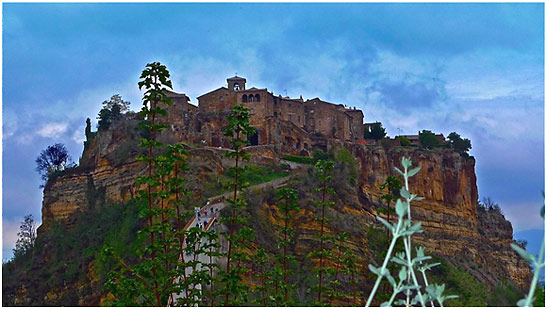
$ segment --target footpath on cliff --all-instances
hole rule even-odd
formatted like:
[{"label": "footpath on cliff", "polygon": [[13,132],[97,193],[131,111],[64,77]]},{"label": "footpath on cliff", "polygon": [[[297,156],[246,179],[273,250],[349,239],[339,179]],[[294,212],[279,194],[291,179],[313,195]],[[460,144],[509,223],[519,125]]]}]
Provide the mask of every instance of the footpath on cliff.
[{"label": "footpath on cliff", "polygon": [[[184,227],[185,231],[187,231],[194,227],[198,227],[206,231],[215,226],[221,210],[224,209],[227,205],[224,201],[234,194],[231,192],[226,192],[226,193],[209,198],[206,204],[200,208],[196,208],[195,214],[190,219]],[[262,190],[268,187],[278,188],[284,186],[291,177],[291,176],[275,179],[271,181],[249,187],[247,190]],[[216,259],[212,261],[207,261],[207,256],[204,254],[199,254],[196,256],[184,253],[184,261],[194,260],[199,261],[196,271],[201,271],[201,265],[210,262],[214,263]],[[186,292],[183,289],[180,294],[172,295],[169,300],[169,305],[174,305],[178,299],[182,298]],[[191,275],[194,269],[190,266],[185,269],[185,276],[187,277]],[[202,239],[199,243],[205,243],[207,239]],[[200,285],[194,288],[202,289]],[[176,281],[177,282],[182,278],[177,278]]]}]

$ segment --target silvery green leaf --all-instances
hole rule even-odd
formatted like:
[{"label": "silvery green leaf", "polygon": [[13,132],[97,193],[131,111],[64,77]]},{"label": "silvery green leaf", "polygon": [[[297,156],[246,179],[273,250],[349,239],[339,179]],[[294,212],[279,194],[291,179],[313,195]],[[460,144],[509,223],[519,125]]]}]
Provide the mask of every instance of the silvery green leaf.
[{"label": "silvery green leaf", "polygon": [[529,262],[533,263],[534,261],[535,263],[535,257],[533,254],[529,253],[517,245],[515,244],[511,244],[511,247],[523,258]]},{"label": "silvery green leaf", "polygon": [[386,301],[387,302],[383,302],[381,305],[381,307],[390,307],[390,303]]},{"label": "silvery green leaf", "polygon": [[412,165],[412,161],[409,158],[403,157],[401,161],[401,163],[403,167],[408,168]]},{"label": "silvery green leaf", "polygon": [[401,197],[402,196],[404,198],[408,200],[411,196],[409,191],[404,187],[400,190]]},{"label": "silvery green leaf", "polygon": [[395,263],[401,264],[402,265],[407,266],[407,264],[406,260],[400,258],[400,257],[395,256],[391,258],[391,261]]},{"label": "silvery green leaf", "polygon": [[524,299],[520,299],[517,303],[517,306],[522,307],[524,307],[526,304],[526,299],[522,298]]},{"label": "silvery green leaf", "polygon": [[396,203],[395,208],[396,212],[399,217],[404,217],[404,216],[406,213],[407,208],[399,198]]},{"label": "silvery green leaf", "polygon": [[401,305],[401,306],[406,304],[405,300],[400,299],[396,301],[395,304],[397,305]]},{"label": "silvery green leaf", "polygon": [[426,287],[426,291],[431,297],[432,298],[436,298],[436,289],[435,285],[431,284]]},{"label": "silvery green leaf", "polygon": [[421,223],[420,221],[416,223],[409,228],[409,230],[410,230],[414,232],[423,232],[423,230],[421,230]]},{"label": "silvery green leaf", "polygon": [[387,278],[389,282],[392,286],[393,287],[395,288],[396,287],[396,283],[394,279],[391,275],[388,269],[386,269],[384,273],[385,273],[385,277]]},{"label": "silvery green leaf", "polygon": [[418,247],[420,248],[416,248],[417,256],[417,257],[421,257],[424,256],[424,248],[422,247]]},{"label": "silvery green leaf", "polygon": [[413,265],[414,264],[427,260],[432,258],[429,256],[423,256],[421,257],[415,257],[412,261]]},{"label": "silvery green leaf", "polygon": [[411,177],[415,175],[420,171],[420,167],[417,167],[409,171],[408,172],[408,177]]},{"label": "silvery green leaf", "polygon": [[382,276],[381,272],[379,268],[377,268],[371,264],[368,265],[368,266],[371,272],[381,277]]},{"label": "silvery green leaf", "polygon": [[440,263],[434,263],[432,264],[425,264],[423,267],[423,269],[424,271],[429,270],[434,267],[440,265]]},{"label": "silvery green leaf", "polygon": [[417,196],[412,199],[415,201],[420,201],[425,199],[426,198],[422,197]]},{"label": "silvery green leaf", "polygon": [[396,167],[395,166],[396,173],[397,171],[400,175],[404,175],[404,174],[401,170]]},{"label": "silvery green leaf", "polygon": [[450,295],[443,297],[446,299],[444,300],[451,299],[459,298],[459,297],[458,295]]},{"label": "silvery green leaf", "polygon": [[400,271],[399,272],[399,277],[400,281],[403,281],[407,279],[407,269],[406,267],[402,267]]},{"label": "silvery green leaf", "polygon": [[436,294],[438,295],[442,295],[443,291],[444,293],[445,288],[445,284],[443,284],[441,285],[436,287]]},{"label": "silvery green leaf", "polygon": [[382,218],[378,216],[377,215],[377,219],[383,224],[391,231],[393,232],[394,230],[393,226]]}]

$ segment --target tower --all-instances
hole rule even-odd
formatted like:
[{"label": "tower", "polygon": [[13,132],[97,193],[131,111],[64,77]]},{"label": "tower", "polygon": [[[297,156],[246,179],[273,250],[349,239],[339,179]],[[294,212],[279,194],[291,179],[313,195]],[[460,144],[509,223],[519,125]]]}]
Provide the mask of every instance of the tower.
[{"label": "tower", "polygon": [[228,87],[231,90],[236,91],[245,90],[245,87],[246,79],[242,77],[238,77],[237,75],[233,77],[227,79]]}]

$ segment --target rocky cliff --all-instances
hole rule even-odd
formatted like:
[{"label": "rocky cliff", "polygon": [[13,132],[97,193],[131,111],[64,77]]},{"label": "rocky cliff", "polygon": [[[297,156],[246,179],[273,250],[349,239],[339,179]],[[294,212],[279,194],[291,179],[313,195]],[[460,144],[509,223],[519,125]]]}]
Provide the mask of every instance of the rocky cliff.
[{"label": "rocky cliff", "polygon": [[[353,232],[350,247],[360,256],[359,267],[365,269],[370,261],[371,249],[363,229],[368,226],[378,226],[376,215],[383,204],[380,199],[384,192],[379,189],[389,175],[395,175],[394,167],[399,167],[402,156],[410,157],[414,166],[421,166],[421,171],[410,180],[411,192],[426,198],[412,205],[412,219],[421,221],[425,232],[415,237],[417,243],[421,244],[432,253],[444,257],[454,264],[470,273],[488,286],[494,286],[505,280],[509,280],[523,287],[529,282],[530,271],[526,263],[508,246],[512,241],[512,226],[501,214],[481,209],[478,204],[474,158],[463,156],[450,150],[429,151],[410,147],[397,147],[387,150],[382,147],[347,144],[347,148],[353,153],[359,167],[358,189],[337,188],[337,207],[328,214],[333,219],[327,230],[334,232],[351,229]],[[145,165],[135,161],[139,148],[140,133],[134,120],[113,123],[109,130],[101,132],[87,144],[80,160],[79,166],[49,181],[45,187],[42,211],[43,231],[56,219],[71,224],[70,215],[79,210],[84,212],[100,204],[127,201],[134,196],[135,189],[133,185],[136,177],[145,171]],[[209,174],[221,173],[232,164],[222,157],[223,150],[211,148],[194,148],[188,147],[193,183],[199,184]],[[296,252],[307,253],[315,244],[313,239],[319,227],[311,219],[313,211],[304,207],[296,221],[299,227]],[[253,163],[279,163],[279,148],[272,146],[256,146],[250,148]],[[256,221],[257,216],[253,217],[256,224],[275,226],[278,214],[273,200],[259,202],[266,210],[268,220]],[[263,242],[271,241],[271,233],[264,233]],[[203,197],[198,189],[195,193],[196,201]],[[301,200],[301,204],[307,203],[313,198],[310,196]],[[174,136],[166,135],[161,138],[171,142]]]},{"label": "rocky cliff", "polygon": [[416,236],[416,241],[433,253],[449,258],[471,273],[484,283],[492,286],[507,278],[512,280],[524,288],[529,282],[530,270],[526,263],[509,247],[513,240],[513,232],[511,224],[499,212],[485,210],[479,207],[474,158],[463,156],[450,150],[427,151],[409,147],[397,147],[388,152],[380,147],[353,147],[353,152],[359,161],[361,170],[361,186],[360,195],[365,209],[377,215],[376,211],[381,204],[380,197],[386,193],[378,188],[384,183],[387,177],[396,174],[394,167],[401,167],[400,163],[403,156],[411,158],[413,165],[422,167],[420,172],[409,180],[410,191],[426,199],[412,203],[412,218],[421,222],[425,232]]}]

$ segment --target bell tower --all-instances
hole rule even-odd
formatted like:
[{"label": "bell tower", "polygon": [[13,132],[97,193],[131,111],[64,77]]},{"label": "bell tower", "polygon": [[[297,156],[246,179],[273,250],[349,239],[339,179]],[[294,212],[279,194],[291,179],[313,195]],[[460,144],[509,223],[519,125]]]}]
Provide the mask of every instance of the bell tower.
[{"label": "bell tower", "polygon": [[242,77],[238,77],[237,74],[235,76],[227,79],[228,87],[229,90],[236,91],[245,90],[245,87],[246,79]]}]

